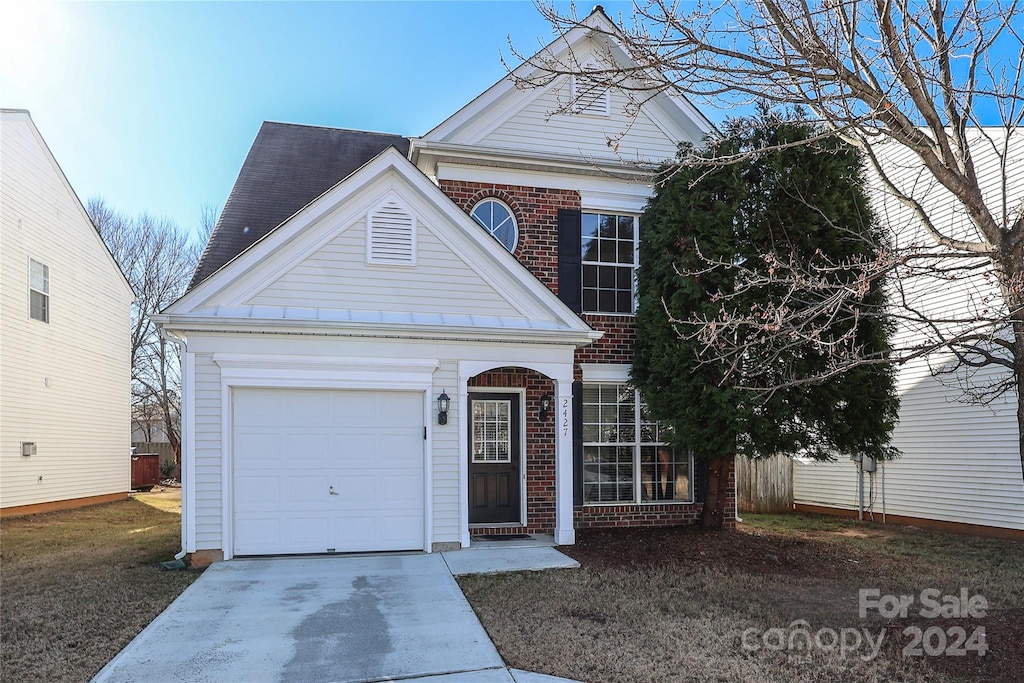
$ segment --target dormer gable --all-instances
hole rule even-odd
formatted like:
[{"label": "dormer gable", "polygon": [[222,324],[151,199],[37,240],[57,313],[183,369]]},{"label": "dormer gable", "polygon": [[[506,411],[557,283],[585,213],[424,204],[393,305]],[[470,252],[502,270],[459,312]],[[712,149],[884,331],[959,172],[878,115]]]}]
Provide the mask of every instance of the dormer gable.
[{"label": "dormer gable", "polygon": [[[675,156],[679,142],[698,144],[715,128],[687,99],[662,92],[639,102],[628,87],[603,87],[590,80],[571,76],[572,66],[595,70],[638,67],[614,37],[618,30],[599,8],[586,19],[534,55],[478,97],[422,137],[412,140],[410,157],[427,175],[435,175],[437,161],[463,155],[468,158],[503,157],[506,165],[527,164],[580,165],[650,169]],[[543,69],[537,65],[565,63],[564,75],[557,75],[557,69]],[[522,83],[534,83],[535,87],[524,87]]]}]

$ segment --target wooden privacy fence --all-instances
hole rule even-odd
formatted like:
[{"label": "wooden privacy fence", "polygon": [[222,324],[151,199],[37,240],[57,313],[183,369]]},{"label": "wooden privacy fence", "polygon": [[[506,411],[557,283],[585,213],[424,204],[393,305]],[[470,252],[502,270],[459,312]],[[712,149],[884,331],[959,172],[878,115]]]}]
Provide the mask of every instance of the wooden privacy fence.
[{"label": "wooden privacy fence", "polygon": [[[132,446],[137,449],[137,453],[156,453],[160,455],[161,478],[163,478],[163,473],[167,467],[175,467],[173,447],[167,442],[132,442]],[[171,475],[180,480],[180,473],[176,466]]]},{"label": "wooden privacy fence", "polygon": [[765,459],[751,460],[742,456],[736,456],[736,473],[737,501],[740,512],[751,512],[758,513],[791,511],[793,507],[793,463],[791,458],[780,455]]}]

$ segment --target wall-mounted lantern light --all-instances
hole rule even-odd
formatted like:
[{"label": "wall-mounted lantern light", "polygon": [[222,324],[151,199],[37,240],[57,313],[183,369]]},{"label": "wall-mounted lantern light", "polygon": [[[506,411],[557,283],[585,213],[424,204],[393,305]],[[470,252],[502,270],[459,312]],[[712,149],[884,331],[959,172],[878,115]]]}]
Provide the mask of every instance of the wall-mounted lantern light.
[{"label": "wall-mounted lantern light", "polygon": [[450,405],[450,398],[444,389],[438,399],[438,416],[437,420],[439,425],[446,425],[448,421],[448,413]]},{"label": "wall-mounted lantern light", "polygon": [[551,404],[551,400],[549,396],[545,394],[541,397],[540,402],[540,411],[539,418],[542,422],[547,420],[549,416],[549,412]]}]

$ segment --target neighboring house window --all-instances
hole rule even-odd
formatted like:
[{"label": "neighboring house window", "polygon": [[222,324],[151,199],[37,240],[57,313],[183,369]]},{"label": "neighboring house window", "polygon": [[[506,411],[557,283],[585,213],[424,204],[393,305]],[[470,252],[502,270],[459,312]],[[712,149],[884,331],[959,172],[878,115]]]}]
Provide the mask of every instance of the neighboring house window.
[{"label": "neighboring house window", "polygon": [[582,233],[582,311],[593,313],[633,314],[635,310],[634,278],[637,261],[637,220],[636,216],[584,212],[581,217]]},{"label": "neighboring house window", "polygon": [[518,230],[515,218],[510,208],[499,200],[492,198],[487,198],[476,204],[471,212],[471,216],[494,237],[505,246],[509,252],[514,252],[518,239]]},{"label": "neighboring house window", "polygon": [[48,324],[50,315],[48,267],[40,262],[30,259],[30,317]]},{"label": "neighboring house window", "polygon": [[584,472],[583,495],[584,503],[655,503],[692,501],[692,457],[688,454],[675,454],[667,444],[662,425],[650,419],[638,391],[624,384],[583,384],[582,391],[583,468]]}]

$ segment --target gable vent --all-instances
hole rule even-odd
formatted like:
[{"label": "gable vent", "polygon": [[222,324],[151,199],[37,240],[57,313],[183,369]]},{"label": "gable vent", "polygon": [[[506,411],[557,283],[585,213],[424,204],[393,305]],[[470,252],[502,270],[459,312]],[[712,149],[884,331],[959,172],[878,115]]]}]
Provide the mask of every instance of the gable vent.
[{"label": "gable vent", "polygon": [[[610,91],[600,84],[573,76],[571,83],[572,109],[574,113],[605,117],[610,116]],[[584,65],[585,70],[597,70],[597,65]]]},{"label": "gable vent", "polygon": [[367,258],[368,263],[403,265],[415,265],[415,219],[394,201],[388,201],[371,213],[368,219]]}]

